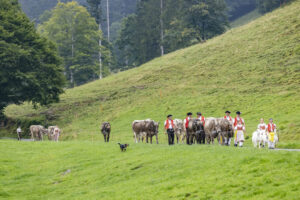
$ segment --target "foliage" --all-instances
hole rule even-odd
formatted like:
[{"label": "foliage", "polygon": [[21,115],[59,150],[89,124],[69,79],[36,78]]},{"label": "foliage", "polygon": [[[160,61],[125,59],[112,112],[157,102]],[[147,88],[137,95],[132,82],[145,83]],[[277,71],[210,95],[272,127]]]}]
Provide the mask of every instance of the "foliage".
[{"label": "foliage", "polygon": [[[95,19],[93,19],[84,7],[80,6],[75,2],[68,3],[58,3],[56,7],[53,10],[50,18],[38,27],[39,32],[53,41],[58,45],[60,55],[64,58],[64,63],[66,76],[69,81],[71,86],[83,84],[84,83],[95,79],[98,72],[98,53],[99,49],[98,40],[102,37],[101,33],[98,29]],[[102,49],[102,51],[106,51],[106,49]]]},{"label": "foliage", "polygon": [[265,13],[269,12],[282,5],[291,1],[293,0],[257,0],[257,4],[258,8],[261,13]]},{"label": "foliage", "polygon": [[0,113],[2,113],[3,108],[12,103],[19,104],[25,101],[30,101],[35,105],[38,103],[42,105],[48,105],[48,104],[59,101],[59,94],[63,93],[64,79],[62,73],[61,63],[56,51],[56,47],[50,42],[44,38],[40,37],[36,32],[34,26],[20,9],[17,1],[1,0],[0,3],[0,45],[0,89],[1,93],[0,98]]},{"label": "foliage", "polygon": [[232,21],[233,21],[256,9],[256,0],[225,0],[226,3],[228,8],[229,20]]},{"label": "foliage", "polygon": [[[168,0],[164,1],[163,12],[162,17],[160,10],[160,1],[156,0],[151,0],[147,1],[140,1],[138,4],[136,14],[126,17],[123,22],[121,31],[117,41],[117,44],[123,53],[123,63],[120,65],[132,67],[142,64],[160,55],[160,45],[162,42],[165,46],[165,52],[169,52],[191,45],[198,41],[205,40],[214,36],[223,33],[225,30],[227,25],[226,5],[223,0],[204,1],[200,0],[182,1],[184,0]],[[161,41],[160,30],[160,18],[163,18],[164,30],[166,34],[164,41]]]}]

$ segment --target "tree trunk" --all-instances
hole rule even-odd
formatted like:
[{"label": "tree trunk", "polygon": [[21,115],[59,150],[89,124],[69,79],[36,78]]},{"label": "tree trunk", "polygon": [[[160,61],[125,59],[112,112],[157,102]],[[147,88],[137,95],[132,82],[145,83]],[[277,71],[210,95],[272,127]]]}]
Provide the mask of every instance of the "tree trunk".
[{"label": "tree trunk", "polygon": [[106,3],[107,3],[106,8],[107,6],[107,37],[109,43],[110,40],[110,27],[109,12],[109,0],[107,0]]},{"label": "tree trunk", "polygon": [[[72,42],[71,46],[72,48],[71,55],[72,59],[72,63],[73,65],[74,53],[74,37],[72,32],[72,39],[71,37]],[[74,87],[74,82],[72,69],[70,69],[70,78],[71,86]]]},{"label": "tree trunk", "polygon": [[160,13],[161,11],[160,16],[160,30],[161,40],[160,44],[161,42],[160,46],[161,52],[161,56],[165,55],[164,54],[164,48],[163,44],[164,38],[163,23],[163,0],[160,0]]},{"label": "tree trunk", "polygon": [[[102,55],[101,50],[102,42],[100,38],[99,40],[99,48],[100,46],[99,51],[99,79],[102,79],[103,75],[102,77]],[[99,23],[99,30],[101,30],[101,23]]]}]

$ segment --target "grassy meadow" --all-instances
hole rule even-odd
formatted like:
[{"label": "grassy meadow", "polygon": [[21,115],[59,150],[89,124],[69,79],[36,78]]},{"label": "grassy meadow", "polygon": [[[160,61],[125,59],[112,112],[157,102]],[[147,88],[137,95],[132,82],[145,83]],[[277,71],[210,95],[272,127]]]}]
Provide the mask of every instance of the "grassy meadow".
[{"label": "grassy meadow", "polygon": [[280,152],[261,149],[212,146],[196,146],[178,145],[170,147],[166,144],[160,145],[132,144],[125,153],[121,153],[116,143],[105,144],[101,142],[79,141],[72,141],[56,143],[52,142],[18,142],[1,140],[0,145],[1,154],[0,161],[0,174],[1,178],[0,187],[0,199],[136,199],[282,199],[298,199],[300,195],[300,181],[299,177],[300,165],[300,159],[299,152]]}]

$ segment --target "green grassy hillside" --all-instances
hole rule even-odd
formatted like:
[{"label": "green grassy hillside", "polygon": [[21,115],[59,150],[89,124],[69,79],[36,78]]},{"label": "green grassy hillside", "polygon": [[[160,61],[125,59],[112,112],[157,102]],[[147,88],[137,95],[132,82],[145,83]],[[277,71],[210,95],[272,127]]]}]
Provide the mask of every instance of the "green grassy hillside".
[{"label": "green grassy hillside", "polygon": [[[12,119],[24,121],[36,120],[46,124],[58,124],[63,130],[63,140],[102,140],[99,129],[101,122],[108,121],[112,123],[112,140],[132,142],[131,122],[136,119],[151,118],[162,123],[166,115],[170,113],[176,118],[184,118],[187,111],[195,112],[200,111],[207,117],[212,116],[218,117],[223,116],[225,110],[235,111],[240,110],[245,118],[247,131],[250,135],[256,128],[260,117],[267,118],[273,117],[279,128],[280,140],[281,145],[289,144],[291,146],[300,144],[300,55],[300,0],[292,4],[268,14],[244,26],[232,29],[220,36],[201,44],[177,51],[151,61],[138,68],[130,70],[72,89],[68,89],[61,97],[61,102],[46,108],[32,109],[31,105],[27,104],[20,106],[11,105],[6,110],[5,114]],[[166,142],[161,125],[159,137],[161,141]]]},{"label": "green grassy hillside", "polygon": [[51,142],[14,142],[1,140],[0,145],[0,150],[2,154],[0,158],[0,199],[28,199],[32,200],[47,199],[120,199],[124,200],[141,199],[145,200],[160,199],[262,199],[284,199],[295,200],[300,198],[300,182],[299,178],[300,164],[299,152],[282,152],[263,150],[256,150],[252,148],[242,148],[193,145],[195,146],[179,145],[170,147],[166,145],[155,145],[135,144],[130,146],[125,154],[121,152],[116,144],[105,144],[101,142],[91,142],[75,141],[55,143]]},{"label": "green grassy hillside", "polygon": [[234,28],[237,27],[244,25],[256,19],[261,16],[263,15],[260,13],[259,13],[258,9],[256,9],[252,11],[243,16],[242,16],[230,23],[230,27]]}]

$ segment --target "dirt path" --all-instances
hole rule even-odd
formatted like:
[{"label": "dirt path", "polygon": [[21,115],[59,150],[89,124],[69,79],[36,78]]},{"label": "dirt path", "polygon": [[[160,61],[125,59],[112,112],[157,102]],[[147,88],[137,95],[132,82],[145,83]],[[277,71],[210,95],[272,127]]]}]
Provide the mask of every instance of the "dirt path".
[{"label": "dirt path", "polygon": [[300,152],[300,149],[273,149],[276,151],[289,151],[294,152],[292,151]]}]

